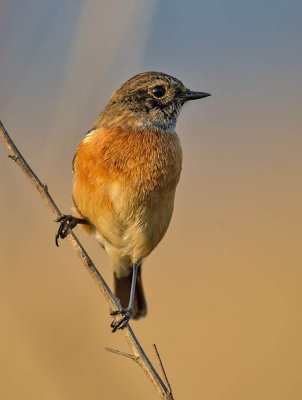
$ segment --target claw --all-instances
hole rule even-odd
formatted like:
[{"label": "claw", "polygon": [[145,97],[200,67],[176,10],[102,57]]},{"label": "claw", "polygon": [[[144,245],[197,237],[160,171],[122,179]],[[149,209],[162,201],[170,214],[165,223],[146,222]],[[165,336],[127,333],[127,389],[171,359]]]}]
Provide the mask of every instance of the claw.
[{"label": "claw", "polygon": [[116,315],[123,315],[123,317],[119,320],[113,320],[111,323],[112,333],[113,333],[120,329],[124,329],[129,321],[133,313],[133,309],[131,308],[127,308],[129,309],[122,309],[115,311],[111,312],[110,314],[115,316]]},{"label": "claw", "polygon": [[59,228],[55,237],[55,242],[57,247],[59,247],[58,240],[59,238],[64,239],[77,224],[89,224],[89,222],[84,219],[78,218],[71,215],[63,215],[61,216],[55,220],[55,222],[59,222],[61,223]]},{"label": "claw", "polygon": [[119,309],[121,310],[114,311],[109,314],[113,316],[117,315],[121,315],[120,314],[124,315],[129,311],[126,309]]}]

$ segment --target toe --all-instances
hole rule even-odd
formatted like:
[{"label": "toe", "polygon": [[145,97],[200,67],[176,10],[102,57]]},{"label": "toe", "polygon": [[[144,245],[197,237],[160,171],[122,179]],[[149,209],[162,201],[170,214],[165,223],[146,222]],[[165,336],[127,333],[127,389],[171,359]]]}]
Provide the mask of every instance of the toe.
[{"label": "toe", "polygon": [[113,311],[109,314],[113,316],[120,315],[124,315],[126,314],[128,310],[126,309],[118,309],[120,310]]},{"label": "toe", "polygon": [[112,321],[110,327],[111,325],[112,331],[113,333],[120,329],[124,329],[132,316],[133,310],[129,309],[123,309],[115,311],[114,311],[110,314],[113,315],[120,315],[118,314],[124,315],[121,319]]},{"label": "toe", "polygon": [[113,333],[120,329],[123,329],[124,325],[126,325],[129,319],[126,316],[117,321],[113,321],[113,324],[111,324],[112,330]]}]

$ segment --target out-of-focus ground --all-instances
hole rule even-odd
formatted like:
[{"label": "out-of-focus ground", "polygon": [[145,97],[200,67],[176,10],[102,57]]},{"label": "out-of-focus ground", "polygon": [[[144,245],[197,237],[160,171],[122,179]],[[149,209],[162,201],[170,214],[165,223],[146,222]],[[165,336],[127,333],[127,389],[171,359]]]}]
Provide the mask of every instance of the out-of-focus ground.
[{"label": "out-of-focus ground", "polygon": [[[131,324],[146,351],[157,364],[152,348],[153,341],[158,345],[177,399],[232,400],[298,400],[302,398],[302,320],[301,205],[302,197],[301,174],[301,68],[302,54],[301,1],[259,1],[249,2],[195,1],[77,1],[30,0],[23,2],[3,1],[0,10],[1,61],[0,68],[0,118],[26,158],[53,195],[63,213],[70,211],[72,179],[71,161],[78,142],[90,127],[114,90],[129,77],[144,70],[159,70],[176,76],[193,90],[209,91],[214,96],[186,106],[177,125],[184,149],[184,165],[172,223],[164,240],[145,263],[143,272],[149,307],[148,318]],[[0,398],[7,400],[68,400],[125,398],[130,399],[157,399],[157,394],[140,369],[129,360],[107,353],[104,346],[127,350],[122,334],[110,334],[107,304],[66,241],[57,249],[54,244],[55,225],[50,214],[18,168],[7,158],[5,146],[0,143]],[[77,233],[110,285],[112,279],[106,255],[93,239],[77,229]]]}]

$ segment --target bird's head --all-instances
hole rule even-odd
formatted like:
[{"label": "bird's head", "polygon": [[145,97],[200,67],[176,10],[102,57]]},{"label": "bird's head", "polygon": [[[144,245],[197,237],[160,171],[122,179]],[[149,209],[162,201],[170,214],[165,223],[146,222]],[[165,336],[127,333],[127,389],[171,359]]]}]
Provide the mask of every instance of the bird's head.
[{"label": "bird's head", "polygon": [[185,87],[181,81],[169,75],[159,72],[146,72],[136,75],[127,81],[115,92],[112,95],[109,102],[95,124],[99,127],[111,127],[130,130],[151,130],[171,132],[175,132],[176,121],[182,107],[187,101],[191,100],[200,99],[211,95],[203,92],[194,92]]}]

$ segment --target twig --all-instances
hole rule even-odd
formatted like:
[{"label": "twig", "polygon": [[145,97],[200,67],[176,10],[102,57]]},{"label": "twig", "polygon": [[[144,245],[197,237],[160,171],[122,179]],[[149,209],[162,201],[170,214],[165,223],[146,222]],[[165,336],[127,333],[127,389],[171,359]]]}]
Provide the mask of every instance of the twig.
[{"label": "twig", "polygon": [[[60,217],[62,214],[49,193],[47,185],[41,183],[39,179],[32,170],[21,154],[8,134],[0,120],[0,135],[10,152],[9,157],[13,159],[16,163],[20,167],[31,183],[39,193],[44,202],[56,218]],[[173,400],[172,392],[165,385],[146,355],[128,323],[125,328],[121,331],[125,336],[133,354],[127,356],[138,363],[157,390],[162,399],[166,399]],[[118,310],[120,306],[118,299],[114,295],[98,270],[73,232],[71,231],[67,237],[69,242],[77,253],[86,268],[95,281],[105,297],[112,312]],[[128,354],[111,349],[109,351],[126,356]]]},{"label": "twig", "polygon": [[127,358],[129,358],[135,361],[137,361],[137,357],[132,354],[127,353],[119,351],[119,350],[114,349],[106,347],[105,346],[105,350],[112,353],[123,356]]},{"label": "twig", "polygon": [[162,370],[163,374],[165,378],[165,380],[169,388],[171,395],[172,393],[172,389],[169,382],[168,378],[166,374],[165,369],[163,365],[162,361],[157,348],[156,344],[154,343],[153,345],[157,356]]}]

